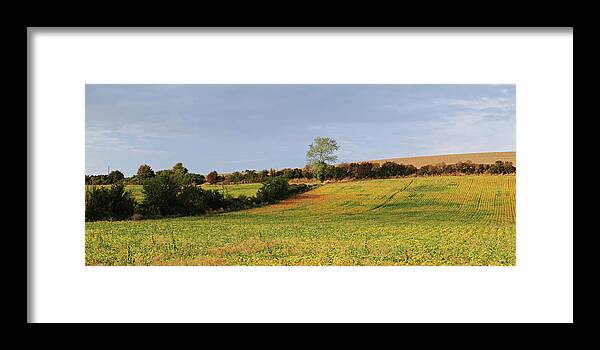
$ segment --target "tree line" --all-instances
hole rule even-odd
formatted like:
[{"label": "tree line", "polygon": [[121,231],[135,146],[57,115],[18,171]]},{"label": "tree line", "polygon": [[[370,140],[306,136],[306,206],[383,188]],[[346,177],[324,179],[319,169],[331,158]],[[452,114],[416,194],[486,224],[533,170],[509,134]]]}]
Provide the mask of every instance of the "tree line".
[{"label": "tree line", "polygon": [[216,171],[212,171],[206,175],[198,174],[189,172],[181,163],[176,163],[172,169],[160,170],[156,172],[147,164],[140,165],[136,174],[130,177],[125,177],[121,171],[117,170],[113,170],[109,174],[93,175],[85,175],[85,185],[109,185],[121,182],[127,185],[141,185],[147,180],[161,174],[167,174],[171,173],[184,174],[196,185],[200,185],[204,183],[213,184],[221,183],[226,184],[261,183],[270,178],[279,177],[283,177],[288,179],[301,178],[313,178],[313,174],[309,166],[304,169],[298,168],[288,168],[280,170],[273,169],[260,171],[252,170],[237,171],[229,174],[220,174]]},{"label": "tree line", "polygon": [[143,181],[142,190],[145,199],[139,203],[125,188],[124,180],[107,187],[96,186],[86,191],[85,206],[85,215],[86,221],[106,220],[118,220],[200,215],[213,212],[221,212],[245,209],[275,202],[306,191],[314,187],[304,184],[297,185],[289,184],[287,180],[281,177],[276,177],[265,180],[255,196],[250,197],[243,195],[236,197],[225,195],[217,190],[204,189],[196,183],[190,174],[173,171],[159,172]]},{"label": "tree line", "polygon": [[[310,189],[307,185],[290,185],[288,179],[316,179],[320,181],[331,180],[389,178],[393,177],[474,174],[510,174],[517,171],[511,162],[497,161],[493,164],[475,164],[469,161],[449,165],[442,163],[419,167],[389,162],[381,164],[372,162],[357,162],[332,165],[337,159],[334,153],[339,149],[336,140],[324,137],[316,137],[306,153],[307,165],[303,168],[288,168],[280,170],[247,170],[223,175],[213,171],[205,175],[192,173],[179,162],[170,169],[155,171],[147,164],[140,165],[136,174],[128,178],[117,169],[105,175],[85,175],[85,185],[113,185],[109,188],[103,187],[94,187],[86,193],[86,220],[121,220],[129,218],[138,218],[189,215],[200,215],[208,212],[238,210],[275,202]],[[211,184],[263,183],[255,197],[242,196],[236,197],[227,196],[216,190],[204,189],[200,186],[205,182]],[[144,199],[140,204],[125,189],[125,184],[137,184],[143,186]]]},{"label": "tree line", "polygon": [[259,171],[251,170],[238,171],[223,175],[213,171],[206,175],[191,173],[179,162],[171,169],[154,172],[151,167],[145,164],[141,165],[134,176],[127,178],[118,170],[113,171],[106,175],[85,175],[85,185],[109,185],[121,182],[125,184],[132,184],[142,185],[144,181],[161,174],[185,174],[193,184],[200,185],[204,183],[213,184],[228,184],[261,183],[271,178],[280,177],[290,180],[292,179],[342,180],[383,178],[413,176],[456,175],[485,174],[511,174],[516,172],[516,167],[509,161],[497,161],[492,164],[478,164],[468,161],[452,164],[439,163],[432,165],[425,165],[419,168],[412,165],[399,164],[394,162],[386,162],[382,164],[371,162],[358,162],[333,165],[326,164],[318,166],[307,165],[303,168],[287,168],[279,170],[272,169]]},{"label": "tree line", "polygon": [[118,183],[122,183],[126,185],[142,185],[146,180],[154,178],[156,175],[167,174],[174,174],[185,175],[193,184],[200,185],[206,182],[206,176],[199,174],[191,173],[179,162],[174,165],[171,169],[160,170],[156,172],[147,164],[140,165],[136,174],[130,177],[125,177],[121,171],[117,170],[112,171],[108,174],[94,175],[85,175],[85,185],[109,185]]},{"label": "tree line", "polygon": [[332,166],[325,164],[322,177],[325,180],[364,179],[386,178],[395,177],[449,175],[492,174],[508,174],[515,173],[516,169],[511,162],[496,161],[494,164],[475,164],[469,161],[452,164],[439,163],[434,165],[425,165],[419,168],[412,165],[407,165],[390,162],[386,162],[382,164],[371,162],[353,163],[349,163]]}]

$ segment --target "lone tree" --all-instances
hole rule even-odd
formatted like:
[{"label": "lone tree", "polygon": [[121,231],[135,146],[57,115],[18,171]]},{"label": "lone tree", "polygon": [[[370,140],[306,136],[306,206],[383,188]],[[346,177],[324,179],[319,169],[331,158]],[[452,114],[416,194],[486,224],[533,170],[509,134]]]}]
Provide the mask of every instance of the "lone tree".
[{"label": "lone tree", "polygon": [[333,153],[339,149],[339,147],[334,139],[318,137],[316,137],[311,145],[309,145],[309,149],[306,154],[307,162],[309,165],[315,169],[315,175],[320,181],[324,181],[325,177],[325,173],[328,163],[332,163],[336,161],[338,157]]}]

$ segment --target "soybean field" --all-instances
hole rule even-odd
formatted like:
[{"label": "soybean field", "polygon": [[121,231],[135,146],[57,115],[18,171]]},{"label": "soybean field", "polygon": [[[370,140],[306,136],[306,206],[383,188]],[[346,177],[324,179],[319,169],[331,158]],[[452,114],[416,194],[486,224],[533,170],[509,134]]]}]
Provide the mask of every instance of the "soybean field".
[{"label": "soybean field", "polygon": [[[516,265],[515,195],[516,179],[514,175],[481,175],[477,176],[451,176],[419,177],[327,183],[313,190],[272,205],[241,211],[200,216],[136,221],[109,221],[85,222],[85,260],[87,265],[338,265],[342,266],[365,265]],[[253,195],[261,185],[233,185],[227,189],[232,194]]]}]

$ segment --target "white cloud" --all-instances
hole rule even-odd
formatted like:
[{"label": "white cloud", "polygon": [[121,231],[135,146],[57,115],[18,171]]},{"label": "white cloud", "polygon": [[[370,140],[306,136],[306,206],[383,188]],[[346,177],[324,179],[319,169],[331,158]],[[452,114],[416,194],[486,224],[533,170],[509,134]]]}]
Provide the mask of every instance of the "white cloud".
[{"label": "white cloud", "polygon": [[488,97],[478,97],[480,98],[468,99],[452,99],[454,100],[445,99],[439,100],[435,102],[439,106],[444,106],[457,107],[466,109],[471,110],[475,110],[498,109],[507,111],[510,110],[514,110],[515,106],[514,99],[509,98],[505,97],[496,97],[492,98]]},{"label": "white cloud", "polygon": [[113,131],[99,128],[89,127],[86,130],[85,141],[86,145],[86,149],[101,150],[108,150],[112,152],[129,152],[145,154],[163,154],[164,152],[159,150],[137,147],[115,136]]}]

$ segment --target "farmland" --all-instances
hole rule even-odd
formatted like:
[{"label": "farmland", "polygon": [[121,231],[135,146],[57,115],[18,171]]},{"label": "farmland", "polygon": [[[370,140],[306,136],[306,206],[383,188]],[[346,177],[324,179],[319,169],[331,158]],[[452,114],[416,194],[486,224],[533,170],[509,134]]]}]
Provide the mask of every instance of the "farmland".
[{"label": "farmland", "polygon": [[210,185],[205,183],[202,186],[203,189],[214,190],[220,191],[227,195],[227,194],[233,197],[237,197],[241,195],[244,195],[248,197],[253,196],[256,194],[261,185],[260,183],[239,184],[233,185]]},{"label": "farmland", "polygon": [[[137,200],[135,201],[141,202],[143,199],[143,194],[142,190],[143,186],[141,185],[125,185],[125,189],[126,191],[131,193],[131,195]],[[108,188],[112,185],[86,185],[86,190],[89,190],[96,187],[101,188]]]},{"label": "farmland", "polygon": [[[414,177],[329,183],[310,191],[276,204],[242,211],[200,216],[137,221],[108,221],[86,222],[85,257],[87,265],[516,265],[515,194],[515,175],[484,175],[480,176],[454,176]],[[260,184],[228,186],[230,194],[252,194]]]},{"label": "farmland", "polygon": [[[253,183],[251,184],[223,185],[215,185],[203,184],[202,187],[204,189],[216,190],[224,193],[229,195],[233,197],[237,197],[241,195],[250,196],[254,196],[262,184],[258,183]],[[142,202],[144,197],[142,190],[143,186],[141,185],[125,185],[125,190],[131,193],[137,202]],[[110,187],[110,185],[86,185],[86,189],[90,189],[94,187]]]},{"label": "farmland", "polygon": [[460,162],[470,161],[477,164],[492,164],[496,161],[509,161],[516,165],[516,152],[484,152],[482,153],[472,153],[454,154],[416,157],[393,158],[378,160],[371,160],[371,162],[382,164],[387,161],[406,164],[411,164],[418,167],[440,163],[453,164]]}]

